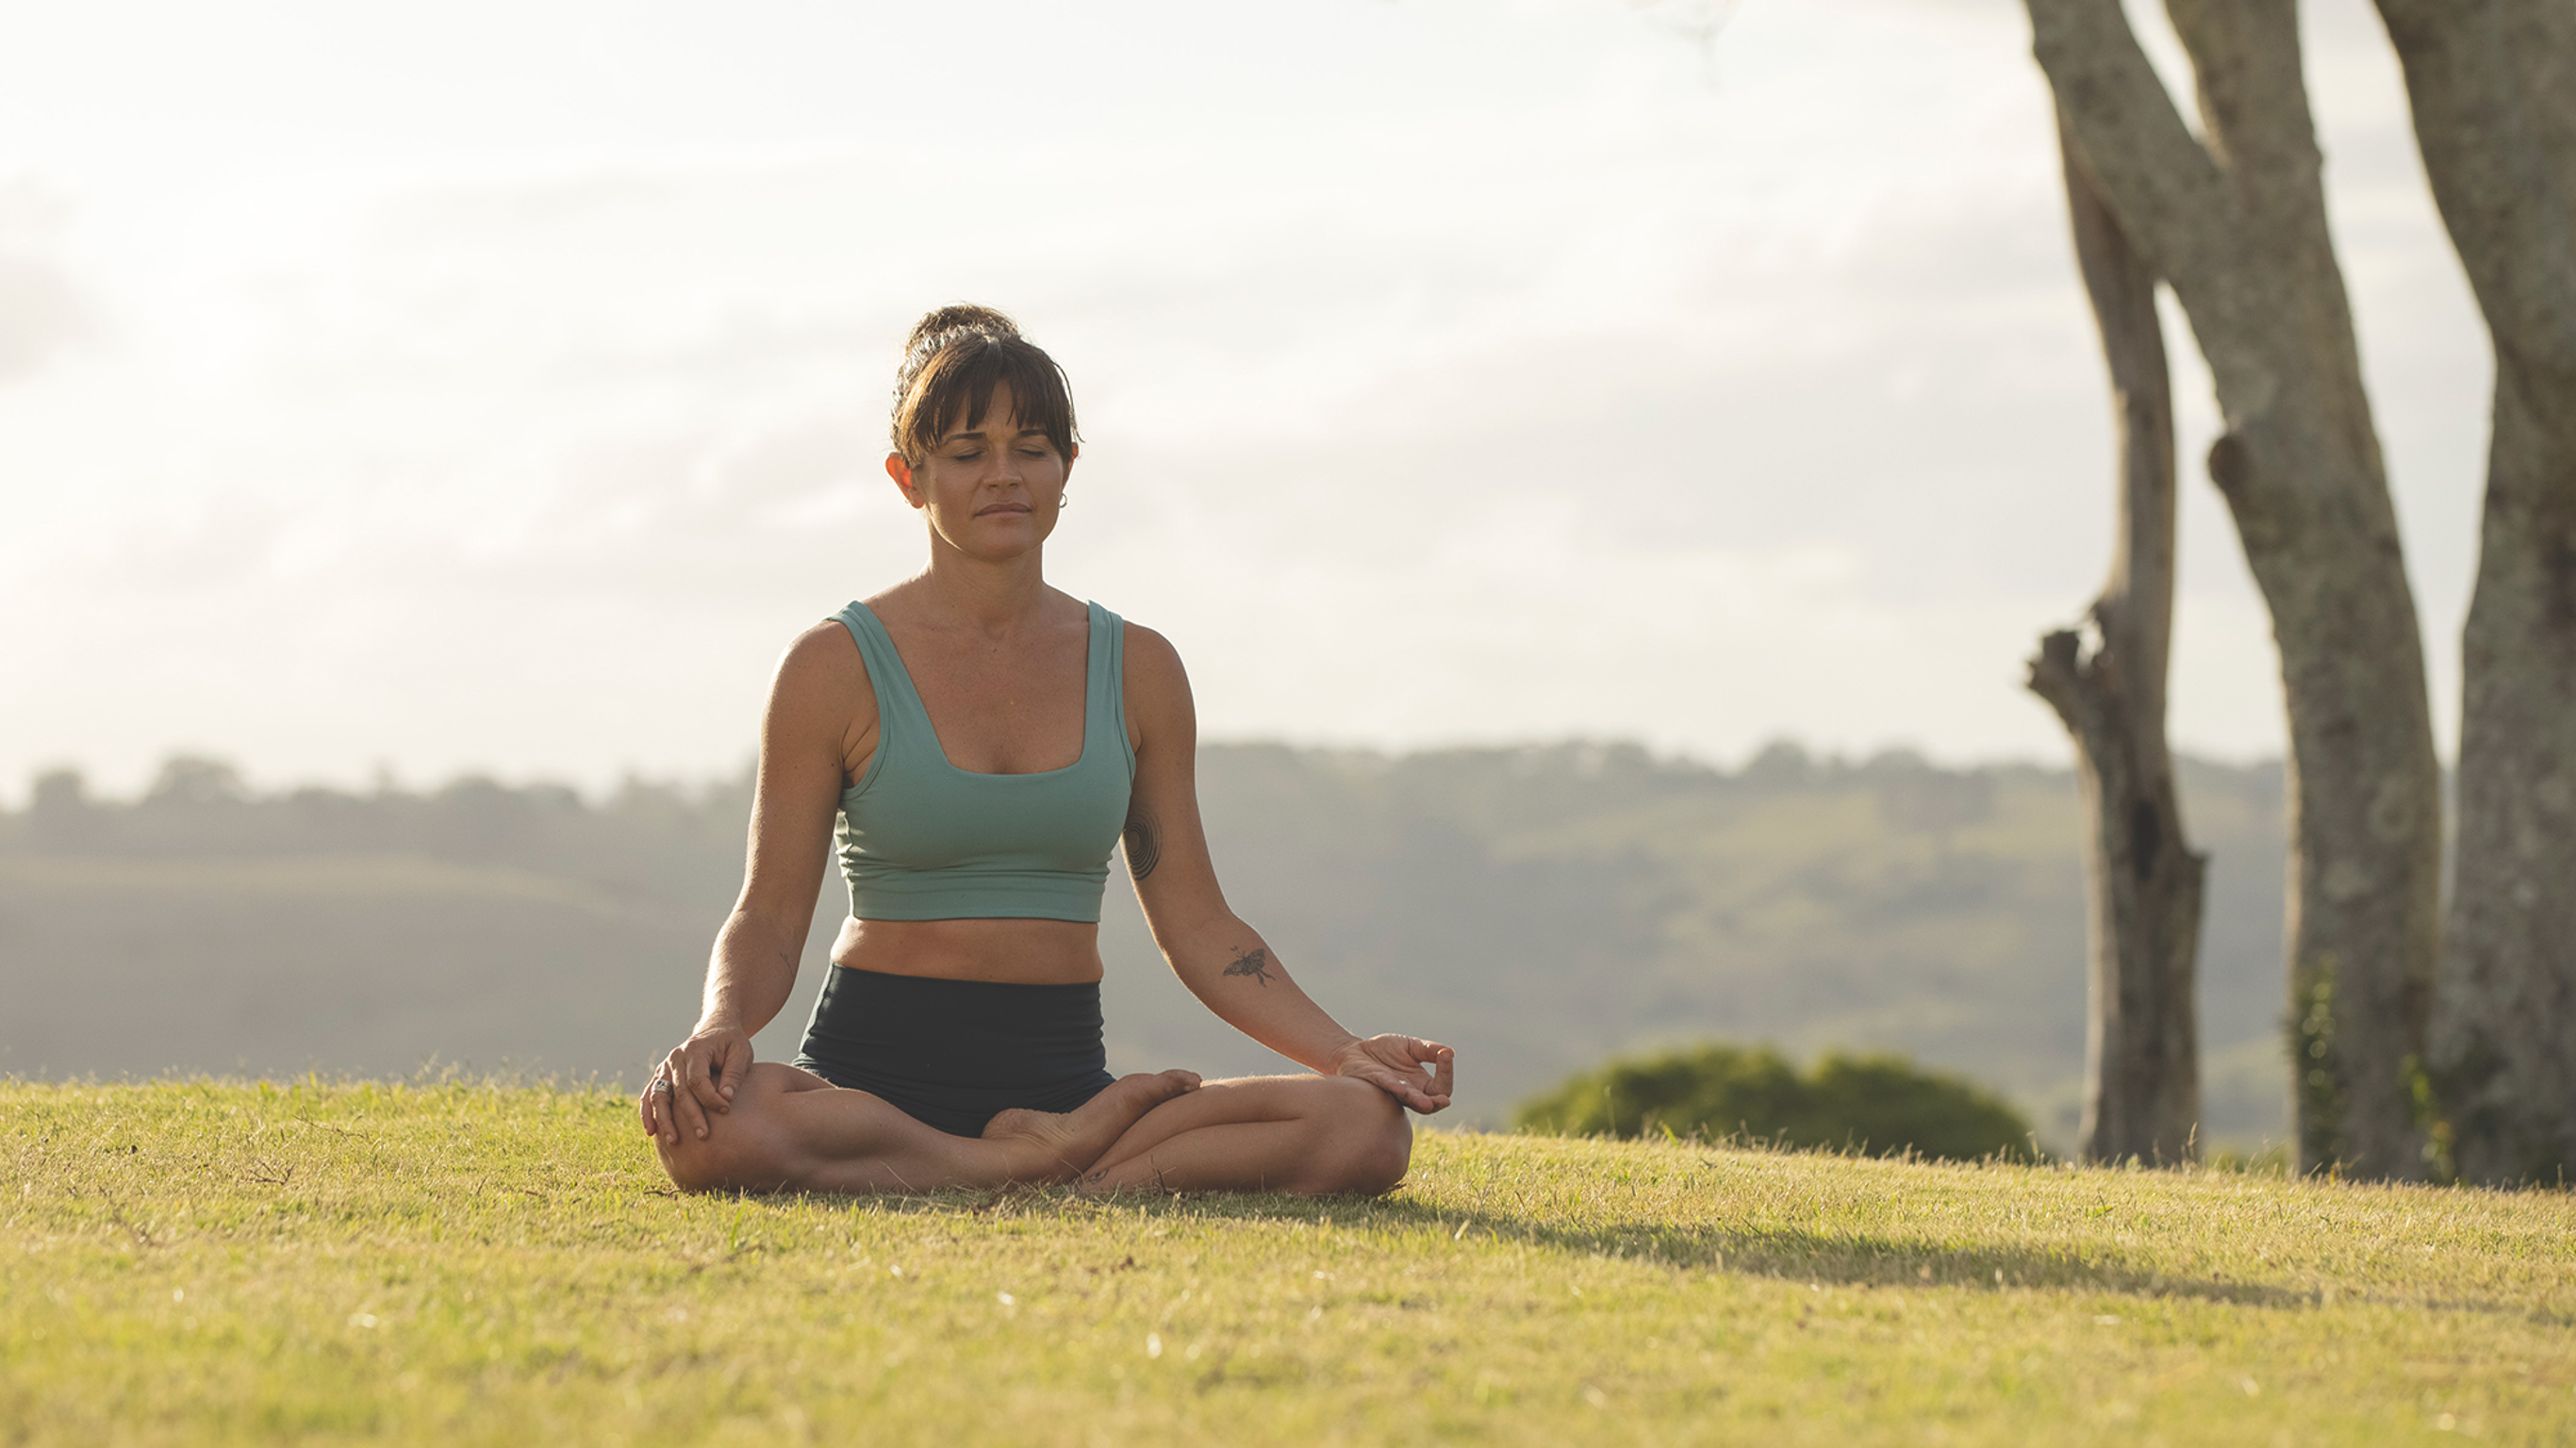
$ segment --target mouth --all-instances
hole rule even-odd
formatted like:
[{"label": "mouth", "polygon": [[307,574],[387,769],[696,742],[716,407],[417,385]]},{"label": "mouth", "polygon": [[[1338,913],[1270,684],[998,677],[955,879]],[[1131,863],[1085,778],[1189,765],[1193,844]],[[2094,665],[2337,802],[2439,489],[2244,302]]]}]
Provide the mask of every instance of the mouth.
[{"label": "mouth", "polygon": [[978,510],[974,517],[1027,515],[1034,510],[1028,505],[1017,503],[1000,503]]}]

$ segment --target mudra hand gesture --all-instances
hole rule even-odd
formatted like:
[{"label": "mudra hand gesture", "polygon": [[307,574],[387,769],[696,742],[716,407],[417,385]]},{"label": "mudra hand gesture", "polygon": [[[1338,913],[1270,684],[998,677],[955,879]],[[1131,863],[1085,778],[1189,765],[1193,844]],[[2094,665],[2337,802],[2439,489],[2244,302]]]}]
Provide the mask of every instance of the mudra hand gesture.
[{"label": "mudra hand gesture", "polygon": [[1404,1105],[1427,1115],[1450,1106],[1454,1076],[1454,1051],[1447,1045],[1399,1034],[1382,1034],[1353,1040],[1335,1053],[1333,1074],[1359,1079],[1379,1087]]}]

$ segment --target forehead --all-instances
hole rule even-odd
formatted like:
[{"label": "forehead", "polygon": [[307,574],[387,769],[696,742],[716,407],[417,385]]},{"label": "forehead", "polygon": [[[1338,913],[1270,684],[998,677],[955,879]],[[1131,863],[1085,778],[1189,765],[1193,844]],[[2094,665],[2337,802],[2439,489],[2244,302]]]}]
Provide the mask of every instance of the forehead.
[{"label": "forehead", "polygon": [[1014,437],[1044,434],[1045,429],[1034,422],[1021,418],[1013,391],[1007,381],[996,381],[978,416],[961,416],[940,436],[942,442],[964,437]]}]

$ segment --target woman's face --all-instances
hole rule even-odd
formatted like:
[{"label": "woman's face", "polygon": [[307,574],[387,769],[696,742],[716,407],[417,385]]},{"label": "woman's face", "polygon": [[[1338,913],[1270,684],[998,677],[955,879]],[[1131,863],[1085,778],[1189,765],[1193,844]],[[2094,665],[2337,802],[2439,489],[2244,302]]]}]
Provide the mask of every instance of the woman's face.
[{"label": "woman's face", "polygon": [[910,505],[925,512],[935,537],[971,557],[998,561],[1023,554],[1041,544],[1054,528],[1072,459],[1062,456],[1043,431],[1023,426],[1008,386],[997,386],[979,423],[958,424],[916,466],[891,453],[885,466]]}]

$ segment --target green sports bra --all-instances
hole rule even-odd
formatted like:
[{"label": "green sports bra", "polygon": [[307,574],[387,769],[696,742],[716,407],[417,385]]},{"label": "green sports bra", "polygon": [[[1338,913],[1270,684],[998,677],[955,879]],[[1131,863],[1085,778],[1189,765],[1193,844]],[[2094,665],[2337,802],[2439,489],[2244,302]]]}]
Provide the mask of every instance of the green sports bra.
[{"label": "green sports bra", "polygon": [[875,695],[879,716],[878,743],[867,771],[841,795],[837,843],[855,918],[881,920],[1032,918],[1098,922],[1111,852],[1126,820],[1136,763],[1123,716],[1123,624],[1116,614],[1090,602],[1082,753],[1074,765],[1025,775],[961,771],[948,761],[893,640],[870,609],[855,600],[836,615],[858,646]]}]

